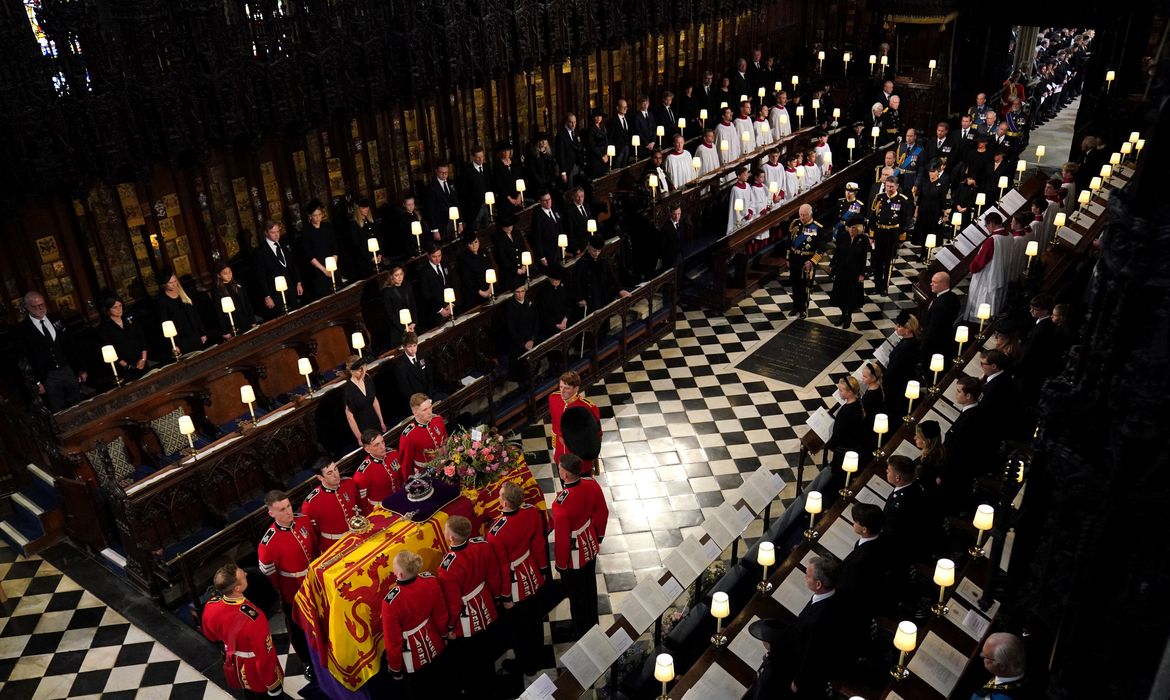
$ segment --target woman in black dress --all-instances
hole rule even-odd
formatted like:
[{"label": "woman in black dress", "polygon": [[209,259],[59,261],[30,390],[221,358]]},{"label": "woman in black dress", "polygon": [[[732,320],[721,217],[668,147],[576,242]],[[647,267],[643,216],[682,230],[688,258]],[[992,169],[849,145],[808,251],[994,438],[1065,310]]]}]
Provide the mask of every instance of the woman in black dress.
[{"label": "woman in black dress", "polygon": [[916,425],[914,440],[915,444],[921,452],[918,462],[916,478],[930,494],[943,489],[946,485],[943,472],[946,459],[946,455],[941,436],[941,428],[938,422],[933,420],[924,420]]},{"label": "woman in black dress", "polygon": [[530,186],[538,197],[540,192],[552,192],[560,188],[559,169],[555,157],[551,149],[548,136],[544,134],[539,134],[535,143],[531,159],[528,166],[532,182]]},{"label": "woman in black dress", "polygon": [[500,280],[501,289],[510,290],[523,281],[525,270],[522,264],[522,253],[529,250],[523,235],[514,228],[516,218],[509,216],[498,221],[497,229],[493,236],[493,251]]},{"label": "woman in black dress", "polygon": [[[497,147],[496,158],[491,170],[492,186],[497,196],[497,202],[498,216],[515,215],[524,207],[524,195],[518,191],[516,184],[518,179],[523,179],[525,175],[519,164],[513,160],[513,149],[510,142],[501,142]],[[526,191],[535,186],[531,183],[527,183]]]},{"label": "woman in black dress", "polygon": [[854,215],[845,221],[847,236],[838,245],[833,261],[834,265],[834,278],[833,288],[830,295],[832,304],[840,308],[842,312],[841,317],[834,325],[844,328],[850,327],[853,312],[862,306],[864,299],[863,285],[869,246],[869,239],[862,234],[866,222],[860,215]]},{"label": "woman in black dress", "polygon": [[862,368],[861,376],[862,394],[861,401],[868,428],[872,432],[874,417],[879,413],[885,413],[885,399],[882,381],[883,373],[881,366],[875,362],[866,362]]},{"label": "woman in black dress", "polygon": [[605,116],[601,110],[596,109],[591,112],[591,125],[586,134],[585,141],[587,153],[586,173],[589,179],[594,179],[604,174],[608,169],[609,159],[607,155],[608,134],[603,124]]},{"label": "woman in black dress", "polygon": [[921,358],[921,349],[919,340],[920,330],[917,318],[909,311],[903,310],[895,320],[895,332],[901,339],[891,352],[883,381],[884,386],[889,387],[891,392],[886,397],[887,413],[895,419],[905,415],[907,410],[907,401],[903,395],[907,381],[919,379],[919,362]]},{"label": "woman in black dress", "polygon": [[356,201],[353,213],[353,218],[350,222],[350,234],[354,250],[360,254],[356,263],[357,271],[363,278],[367,278],[377,272],[375,264],[374,254],[369,253],[369,239],[373,238],[378,241],[379,247],[378,259],[381,260],[381,251],[384,243],[380,234],[380,225],[376,220],[371,200],[365,197],[361,197]]},{"label": "woman in black dress", "polygon": [[160,322],[173,321],[177,334],[173,340],[179,354],[202,350],[207,341],[207,335],[203,324],[195,305],[182,286],[172,269],[165,268],[159,272],[158,280],[162,280],[162,287],[158,299],[158,313]]},{"label": "woman in black dress", "polygon": [[378,430],[384,434],[387,430],[372,381],[368,383],[364,357],[351,356],[346,365],[348,378],[344,386],[345,415],[348,424],[359,446],[361,446],[361,433],[369,429]]},{"label": "woman in black dress", "polygon": [[837,409],[832,434],[826,446],[833,455],[831,465],[832,472],[831,489],[835,490],[845,486],[846,474],[842,469],[845,453],[849,451],[859,452],[859,467],[869,461],[860,457],[866,453],[865,447],[868,443],[867,418],[859,400],[860,386],[856,378],[849,375],[838,380],[837,384],[839,392],[844,402]]},{"label": "woman in black dress", "polygon": [[[398,347],[401,343],[404,332],[416,332],[417,308],[412,290],[409,285],[404,284],[405,276],[404,268],[396,265],[391,271],[387,282],[381,291],[382,300],[390,322],[389,332],[391,347]],[[411,323],[404,327],[401,323],[401,312],[404,308],[410,312]]]},{"label": "woman in black dress", "polygon": [[141,376],[147,369],[147,349],[145,340],[140,330],[130,317],[124,316],[124,308],[121,299],[110,297],[101,300],[101,309],[105,316],[99,327],[99,338],[102,346],[109,345],[114,346],[118,359],[118,375],[125,380],[135,379]]},{"label": "woman in black dress", "polygon": [[[942,243],[940,234],[943,228],[942,219],[947,208],[947,197],[950,189],[947,181],[942,175],[942,163],[937,159],[933,159],[928,166],[928,178],[919,191],[916,203],[916,222],[912,239],[913,245],[924,246],[928,234],[936,234],[936,243]],[[920,261],[925,262],[926,250],[923,246],[920,256]]]},{"label": "woman in black dress", "polygon": [[324,209],[320,201],[314,199],[307,204],[305,213],[308,220],[303,232],[304,248],[305,256],[311,268],[308,281],[317,298],[322,298],[332,293],[333,286],[330,274],[326,268],[326,258],[337,256],[337,247],[332,226],[324,220]]},{"label": "woman in black dress", "polygon": [[[235,334],[243,333],[256,325],[256,317],[248,294],[239,282],[235,280],[232,269],[226,262],[222,261],[217,264],[215,285],[213,295],[213,302],[216,306],[218,326],[218,330],[223,340],[229,339],[233,336],[232,323],[234,322]],[[235,310],[230,317],[223,311],[222,300],[226,297],[230,297],[233,301]]]},{"label": "woman in black dress", "polygon": [[459,313],[463,313],[480,305],[490,298],[489,286],[484,275],[491,265],[486,255],[480,251],[480,243],[478,237],[473,234],[464,238],[464,246],[456,256],[456,270],[459,282],[459,293],[457,297],[457,306]]}]

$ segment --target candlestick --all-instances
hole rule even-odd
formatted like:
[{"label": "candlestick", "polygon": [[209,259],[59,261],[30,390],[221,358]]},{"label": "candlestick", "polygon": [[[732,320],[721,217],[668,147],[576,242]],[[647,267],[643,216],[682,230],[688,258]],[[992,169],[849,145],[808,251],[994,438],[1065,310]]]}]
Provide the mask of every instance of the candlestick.
[{"label": "candlestick", "polygon": [[916,648],[917,626],[909,621],[900,621],[897,627],[894,638],[894,646],[900,652],[897,664],[890,672],[891,676],[898,681],[906,679],[909,673],[906,667],[906,655]]},{"label": "candlestick", "polygon": [[855,138],[851,137],[847,139],[847,147],[849,154],[849,162],[852,163],[853,161],[853,151],[856,146]]},{"label": "candlestick", "polygon": [[708,109],[701,109],[699,112],[699,118],[702,123],[703,121],[704,127],[708,117]]},{"label": "candlestick", "polygon": [[329,256],[325,258],[324,264],[326,270],[329,274],[333,291],[337,291],[336,281],[335,277],[337,269],[337,256]]},{"label": "candlestick", "polygon": [[118,376],[117,367],[118,357],[116,349],[113,345],[104,345],[101,349],[103,360],[106,363],[110,364],[115,382],[115,386],[122,386],[123,380]]},{"label": "candlestick", "polygon": [[634,134],[631,138],[631,143],[636,155],[637,149],[641,146],[640,135]]},{"label": "candlestick", "polygon": [[449,207],[449,218],[451,225],[452,235],[456,235],[458,231],[458,220],[460,216],[459,209],[457,206]]},{"label": "candlestick", "polygon": [[562,261],[564,261],[566,257],[566,252],[568,244],[568,238],[567,234],[558,234],[557,245],[561,249],[562,255]]},{"label": "candlestick", "polygon": [[288,288],[286,278],[283,276],[276,276],[274,279],[274,289],[281,295],[282,306],[287,314],[289,311],[286,298],[286,292]]},{"label": "candlestick", "polygon": [[933,579],[934,583],[940,587],[940,594],[938,603],[931,608],[935,616],[942,617],[948,612],[948,608],[945,603],[945,592],[947,587],[954,585],[955,565],[953,561],[949,559],[943,558],[937,561]]},{"label": "candlestick", "polygon": [[612,170],[614,160],[616,156],[616,147],[611,144],[607,146],[608,168],[610,170]]},{"label": "candlestick", "polygon": [[376,237],[371,237],[367,239],[367,251],[371,254],[375,271],[377,271],[379,262],[378,259],[378,253],[380,249],[380,243]]},{"label": "candlestick", "polygon": [[407,307],[399,310],[399,319],[400,323],[404,328],[404,332],[407,332],[409,327],[413,322],[411,311]]},{"label": "candlestick", "polygon": [[1004,190],[1008,187],[1009,180],[1007,176],[1000,176],[997,183],[999,191],[999,199],[1003,200],[1002,199]]},{"label": "candlestick", "polygon": [[793,88],[794,92],[797,88],[799,83],[799,76],[794,74],[791,78],[792,86],[793,84]]},{"label": "candlestick", "polygon": [[701,167],[701,159],[698,157],[692,157],[692,166],[693,170],[698,171]]},{"label": "candlestick", "polygon": [[648,185],[652,192],[652,199],[656,198],[656,195],[659,184],[658,178],[656,174],[651,173],[648,178]]},{"label": "candlestick", "polygon": [[656,128],[656,135],[660,141],[665,135],[665,127],[662,125],[658,125]]},{"label": "candlestick", "polygon": [[1027,257],[1027,261],[1024,273],[1025,277],[1029,275],[1032,262],[1034,258],[1038,255],[1039,245],[1038,241],[1027,241],[1025,253]]},{"label": "candlestick", "polygon": [[662,694],[657,700],[669,700],[668,695],[668,683],[675,678],[675,672],[673,658],[670,654],[662,653],[656,657],[654,678],[662,683]]},{"label": "candlestick", "polygon": [[1107,93],[1111,90],[1111,85],[1115,78],[1115,70],[1108,70],[1105,74],[1106,90]]},{"label": "candlestick", "polygon": [[955,335],[954,339],[958,346],[957,353],[952,363],[956,366],[961,366],[963,362],[962,353],[962,347],[969,339],[969,328],[965,325],[958,325],[955,330]]},{"label": "candlestick", "polygon": [[735,212],[736,216],[737,223],[741,220],[744,209],[744,200],[737,197],[734,201],[733,208]]},{"label": "candlestick", "polygon": [[823,505],[822,494],[818,491],[813,490],[806,493],[805,510],[809,515],[809,526],[803,533],[804,538],[808,541],[816,540],[820,535],[814,528],[816,515],[822,512]]},{"label": "candlestick", "polygon": [[245,384],[240,387],[240,393],[241,401],[248,406],[252,424],[255,425],[257,422],[254,406],[256,399],[253,387],[249,384]]},{"label": "candlestick", "polygon": [[986,202],[986,196],[984,192],[980,192],[976,194],[975,202],[978,208],[977,212],[977,216],[981,216],[983,208]]},{"label": "candlestick", "polygon": [[977,538],[975,544],[967,551],[971,556],[976,558],[984,556],[984,551],[982,547],[983,538],[987,530],[992,529],[994,522],[994,509],[989,504],[982,504],[977,507],[973,520],[973,524],[977,531]]},{"label": "candlestick", "polygon": [[[526,185],[525,180],[521,178],[516,180],[515,185],[516,190],[520,195],[523,200],[523,195],[526,190]],[[639,144],[635,141],[634,145],[635,147]],[[636,135],[634,138],[637,139]]]},{"label": "candlestick", "polygon": [[851,498],[855,493],[848,486],[853,474],[859,470],[859,453],[855,451],[847,451],[844,456],[842,464],[842,470],[846,473],[845,486],[838,492],[843,498]]},{"label": "candlestick", "polygon": [[228,315],[229,319],[229,323],[232,336],[238,332],[235,326],[233,314],[236,309],[233,298],[230,296],[221,297],[221,308],[224,313]]},{"label": "candlestick", "polygon": [[818,51],[817,57],[818,59],[818,70],[823,73],[823,62],[825,58],[825,51]]},{"label": "candlestick", "polygon": [[1027,166],[1027,162],[1024,160],[1019,160],[1016,166],[1016,170],[1017,174],[1016,183],[1017,188],[1022,185],[1022,179],[1026,171]]},{"label": "candlestick", "polygon": [[930,79],[933,80],[933,73],[937,67],[937,62],[935,59],[931,59],[928,64],[928,68],[930,73]]},{"label": "candlestick", "polygon": [[521,263],[524,268],[526,288],[529,284],[529,268],[532,263],[532,257],[530,251],[523,251],[521,254]]},{"label": "candlestick", "polygon": [[820,106],[820,100],[817,98],[813,98],[811,104],[814,111],[814,121],[818,121],[819,117],[818,115]]},{"label": "candlestick", "polygon": [[869,57],[869,63],[871,71],[871,75],[873,75],[876,67],[877,57],[871,54]]},{"label": "candlestick", "polygon": [[877,145],[877,140],[880,133],[880,129],[877,125],[871,128],[871,136],[873,140],[873,147],[876,151]]},{"label": "candlestick", "polygon": [[847,74],[848,69],[848,65],[852,57],[850,52],[844,52],[843,55],[844,69],[844,73]]},{"label": "candlestick", "polygon": [[886,55],[881,55],[879,61],[880,65],[884,68],[888,66],[888,56]]},{"label": "candlestick", "polygon": [[954,231],[953,238],[957,238],[959,234],[959,229],[962,223],[962,214],[956,211],[952,213],[951,219],[951,223]]},{"label": "candlestick", "polygon": [[494,219],[494,212],[495,196],[493,191],[486,191],[484,195],[484,200],[489,209],[489,220]]},{"label": "candlestick", "polygon": [[876,434],[876,448],[873,453],[873,456],[878,459],[886,457],[884,450],[882,450],[882,438],[889,430],[888,414],[882,413],[877,413],[874,418],[873,432]]},{"label": "candlestick", "polygon": [[1046,153],[1046,146],[1041,144],[1036,146],[1035,152],[1037,160],[1038,165],[1040,161]]},{"label": "candlestick", "polygon": [[1088,205],[1091,199],[1092,193],[1088,190],[1082,190],[1078,196],[1078,212],[1084,209],[1086,205]]},{"label": "candlestick", "polygon": [[444,288],[444,301],[447,305],[452,326],[454,326],[455,322],[454,301],[455,303],[455,291],[451,288]]},{"label": "candlestick", "polygon": [[914,422],[913,411],[913,402],[920,397],[920,383],[916,380],[909,380],[906,385],[904,395],[907,400],[908,398],[907,413],[902,421],[906,424],[911,424]]},{"label": "candlestick", "polygon": [[796,108],[796,115],[798,119],[798,130],[802,125],[802,119],[804,114],[804,110],[803,106],[799,105]]},{"label": "candlestick", "polygon": [[187,451],[193,458],[197,458],[197,452],[194,445],[193,438],[195,431],[195,427],[192,418],[187,415],[180,415],[178,419],[178,425],[180,434],[184,435],[187,439],[189,447]]},{"label": "candlestick", "polygon": [[757,591],[763,595],[770,593],[773,587],[767,580],[767,575],[768,567],[774,565],[776,560],[775,555],[775,548],[773,543],[764,539],[759,545],[757,555],[757,561],[763,568],[761,580],[757,585]]},{"label": "candlestick", "polygon": [[716,592],[712,595],[711,610],[711,615],[717,619],[717,627],[715,633],[711,638],[711,642],[717,649],[727,644],[727,637],[721,634],[721,630],[722,620],[730,615],[730,608],[729,597],[727,592]]},{"label": "candlestick", "polygon": [[485,281],[489,286],[489,298],[494,301],[494,285],[497,281],[496,270],[490,268],[485,271]]},{"label": "candlestick", "polygon": [[937,396],[941,391],[938,379],[939,372],[943,370],[945,366],[945,358],[943,354],[932,354],[928,369],[933,372],[933,383],[928,392],[933,396]]}]

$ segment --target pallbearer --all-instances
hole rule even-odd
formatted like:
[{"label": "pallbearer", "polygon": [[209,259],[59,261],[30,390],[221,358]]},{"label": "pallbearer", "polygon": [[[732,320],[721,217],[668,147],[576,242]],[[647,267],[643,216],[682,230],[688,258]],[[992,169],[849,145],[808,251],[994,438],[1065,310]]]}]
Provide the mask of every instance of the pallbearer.
[{"label": "pallbearer", "polygon": [[495,660],[499,655],[493,623],[500,617],[495,602],[501,595],[501,581],[499,565],[494,550],[483,537],[472,537],[472,523],[467,517],[451,515],[444,527],[444,536],[451,549],[441,562],[437,576],[447,604],[449,650],[451,661],[460,672],[452,676],[455,688],[467,695],[492,680]]},{"label": "pallbearer", "polygon": [[402,433],[399,442],[402,463],[406,472],[419,472],[432,457],[432,452],[448,438],[443,417],[433,414],[433,401],[423,393],[416,393],[411,396],[409,402],[413,416],[413,420]]},{"label": "pallbearer", "polygon": [[226,656],[223,669],[229,687],[243,689],[246,698],[283,697],[283,676],[274,647],[267,618],[262,611],[244,597],[247,581],[245,571],[232,563],[227,563],[217,571],[213,579],[215,594],[208,602],[202,613],[202,631],[211,642],[223,642]]},{"label": "pallbearer", "polygon": [[503,510],[501,516],[489,528],[487,539],[494,549],[501,572],[501,599],[509,620],[516,659],[503,662],[505,670],[532,676],[541,668],[538,659],[543,643],[543,615],[536,595],[546,583],[545,572],[548,568],[547,544],[548,526],[547,512],[523,502],[523,489],[517,482],[509,481],[500,487],[500,499]]},{"label": "pallbearer", "polygon": [[558,459],[559,475],[564,485],[551,506],[555,544],[555,562],[570,602],[574,642],[598,622],[596,575],[596,561],[605,533],[609,511],[600,487],[592,478],[582,477],[583,465],[577,455],[565,454]]},{"label": "pallbearer", "polygon": [[417,554],[404,550],[397,553],[392,566],[397,582],[382,602],[381,615],[386,653],[386,663],[392,679],[396,681],[405,681],[411,697],[446,697],[443,692],[449,685],[443,675],[438,661],[446,646],[444,635],[449,625],[449,612],[438,580],[431,573],[420,573],[423,559]]}]

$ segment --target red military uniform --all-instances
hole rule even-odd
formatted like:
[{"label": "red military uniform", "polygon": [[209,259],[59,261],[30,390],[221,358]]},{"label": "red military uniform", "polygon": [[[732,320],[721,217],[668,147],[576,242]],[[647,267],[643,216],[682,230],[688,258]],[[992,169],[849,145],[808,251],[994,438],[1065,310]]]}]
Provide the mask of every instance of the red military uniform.
[{"label": "red military uniform", "polygon": [[349,533],[348,522],[350,518],[364,513],[364,502],[359,494],[357,485],[353,479],[343,478],[336,489],[330,489],[320,484],[308,494],[302,506],[303,513],[309,517],[320,538],[323,549],[327,549],[333,542]]},{"label": "red military uniform", "polygon": [[[568,452],[561,434],[561,419],[565,409],[576,406],[582,406],[589,410],[599,422],[600,420],[600,410],[595,404],[578,393],[567,404],[559,393],[555,391],[549,397],[549,405],[550,417],[554,435],[554,444],[553,465],[559,464],[559,457]],[[583,475],[591,473],[593,465],[592,460],[582,460]]]},{"label": "red military uniform", "polygon": [[501,592],[502,597],[518,602],[532,598],[543,585],[545,580],[541,570],[547,567],[547,540],[548,526],[546,512],[528,504],[523,504],[519,510],[506,511],[494,522],[489,530],[487,540],[495,549],[501,572],[501,580],[505,589]]},{"label": "red military uniform", "polygon": [[382,460],[377,460],[368,454],[355,473],[353,479],[358,487],[359,494],[365,504],[364,508],[367,513],[391,494],[403,488],[405,484],[405,475],[402,470],[398,450],[390,450]]},{"label": "red military uniform", "polygon": [[414,578],[398,582],[383,600],[381,612],[384,640],[387,651],[387,663],[392,673],[413,673],[433,662],[444,649],[444,634],[448,628],[449,612],[437,579],[429,573],[422,573]]},{"label": "red military uniform", "polygon": [[581,569],[596,557],[607,525],[608,507],[599,485],[592,478],[581,478],[577,481],[566,484],[564,489],[558,494],[552,506],[552,517],[555,536],[555,563],[558,569],[565,570]]},{"label": "red military uniform", "polygon": [[244,598],[232,598],[215,596],[209,600],[202,614],[202,631],[207,638],[215,643],[222,642],[225,648],[226,657],[223,670],[229,687],[278,696],[282,693],[283,674],[275,651],[266,615]]},{"label": "red military uniform", "polygon": [[258,558],[260,570],[267,575],[285,603],[293,604],[295,596],[308,572],[310,562],[319,555],[319,545],[317,535],[307,515],[296,515],[292,527],[284,527],[274,521],[262,538],[258,548]]},{"label": "red military uniform", "polygon": [[501,595],[501,582],[499,565],[493,550],[484,538],[475,537],[460,545],[454,546],[441,562],[438,576],[448,607],[449,624],[457,639],[469,637],[486,629],[499,616],[494,600]]},{"label": "red military uniform", "polygon": [[420,470],[432,457],[432,451],[443,443],[447,437],[447,433],[443,419],[436,414],[427,425],[423,425],[414,419],[404,430],[399,440],[399,447],[401,454],[401,461],[405,473],[411,474]]}]

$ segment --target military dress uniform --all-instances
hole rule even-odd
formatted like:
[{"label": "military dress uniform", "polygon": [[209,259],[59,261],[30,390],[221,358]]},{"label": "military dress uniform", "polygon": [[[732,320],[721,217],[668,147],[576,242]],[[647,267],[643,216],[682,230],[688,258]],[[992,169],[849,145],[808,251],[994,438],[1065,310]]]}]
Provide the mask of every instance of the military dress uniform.
[{"label": "military dress uniform", "polygon": [[871,207],[873,227],[871,235],[873,240],[872,274],[877,292],[883,295],[887,293],[890,273],[899,245],[899,241],[906,235],[913,212],[913,205],[907,196],[899,192],[891,197],[883,190],[874,199]]},{"label": "military dress uniform", "polygon": [[226,656],[223,669],[229,687],[244,690],[247,697],[282,697],[283,674],[274,647],[267,618],[264,613],[243,597],[214,596],[209,600],[202,613],[202,632],[212,643],[223,643]]},{"label": "military dress uniform", "polygon": [[388,670],[395,676],[406,674],[411,695],[421,698],[430,693],[432,697],[445,697],[442,691],[447,685],[436,662],[446,647],[444,636],[449,624],[449,612],[439,582],[431,573],[421,573],[413,578],[398,581],[382,602],[381,615]]},{"label": "military dress uniform", "polygon": [[437,575],[448,607],[448,634],[453,637],[449,643],[450,662],[462,672],[453,678],[454,685],[466,693],[491,678],[494,673],[495,645],[496,634],[491,626],[500,617],[495,600],[501,596],[501,574],[495,552],[484,538],[474,537],[460,545],[454,545],[441,562]]},{"label": "military dress uniform", "polygon": [[[561,417],[566,409],[575,406],[582,406],[589,410],[600,425],[600,412],[598,406],[578,392],[567,404],[559,392],[554,391],[549,397],[550,420],[554,435],[554,442],[553,465],[559,464],[559,457],[569,452],[562,437],[561,426]],[[592,474],[593,464],[592,460],[582,460],[583,471],[582,475]]]},{"label": "military dress uniform", "polygon": [[592,478],[582,478],[567,484],[558,494],[552,505],[552,516],[555,544],[554,551],[555,563],[568,594],[575,639],[579,638],[594,625],[598,623],[597,594],[595,574],[596,560],[607,525],[608,507],[599,485]]},{"label": "military dress uniform", "polygon": [[546,581],[544,572],[548,567],[547,539],[548,531],[547,512],[525,503],[518,510],[504,511],[489,528],[487,540],[495,550],[501,573],[501,599],[514,604],[508,614],[516,657],[523,671],[532,676],[539,668],[536,660],[543,643],[542,615],[537,596]]},{"label": "military dress uniform", "polygon": [[333,543],[349,533],[349,521],[352,517],[364,514],[364,499],[360,496],[356,482],[349,478],[343,478],[336,489],[331,489],[321,484],[310,491],[302,505],[302,512],[309,517],[320,539],[323,549],[327,549]]},{"label": "military dress uniform", "polygon": [[366,513],[370,512],[373,506],[381,504],[388,496],[404,487],[406,475],[403,470],[398,450],[389,450],[383,459],[379,460],[368,454],[355,472],[353,479],[357,486]]},{"label": "military dress uniform", "polygon": [[1026,682],[1022,679],[997,682],[994,678],[972,694],[971,700],[1014,700],[1033,696],[1027,689]]},{"label": "military dress uniform", "polygon": [[401,454],[401,461],[405,473],[410,474],[421,471],[431,458],[433,450],[443,444],[447,438],[447,433],[444,422],[441,416],[435,415],[426,425],[422,424],[414,419],[403,432],[399,440],[399,447]]},{"label": "military dress uniform", "polygon": [[280,594],[282,606],[292,645],[298,656],[307,668],[311,668],[307,641],[303,630],[296,621],[293,612],[295,597],[308,573],[310,564],[320,553],[318,538],[308,515],[295,515],[292,526],[286,527],[274,522],[264,534],[258,547],[258,564],[261,572],[267,576]]},{"label": "military dress uniform", "polygon": [[[804,319],[808,311],[810,288],[815,272],[815,264],[820,258],[820,254],[824,244],[822,237],[824,229],[821,223],[814,220],[805,225],[799,218],[791,222],[789,230],[790,242],[788,259],[793,301],[793,313]],[[813,262],[813,269],[806,272],[804,268],[807,262]]]},{"label": "military dress uniform", "polygon": [[[846,222],[854,215],[864,216],[864,203],[855,196],[851,201],[848,197],[839,198],[837,202],[836,215],[836,220],[833,231],[833,241],[839,247],[848,237],[846,230]],[[846,185],[847,190],[856,192],[858,188],[857,184],[851,182]],[[836,254],[830,266],[836,267]]]}]

